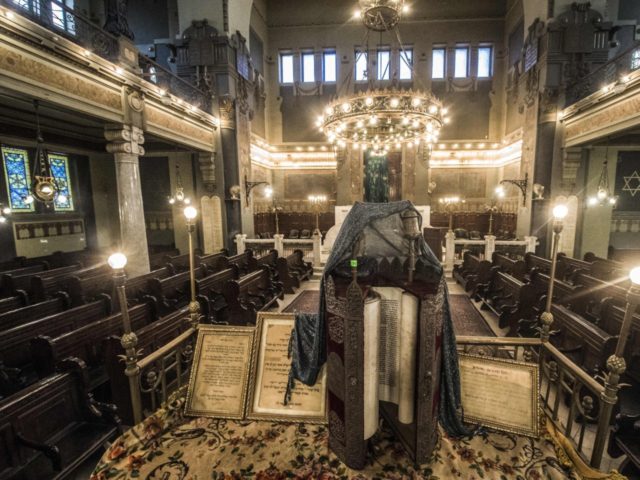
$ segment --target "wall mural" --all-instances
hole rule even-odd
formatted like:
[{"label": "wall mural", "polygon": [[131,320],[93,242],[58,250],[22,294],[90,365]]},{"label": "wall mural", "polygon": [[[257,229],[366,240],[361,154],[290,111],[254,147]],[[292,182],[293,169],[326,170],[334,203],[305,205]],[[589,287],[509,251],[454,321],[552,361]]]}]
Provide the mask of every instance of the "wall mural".
[{"label": "wall mural", "polygon": [[336,177],[335,173],[319,174],[321,173],[287,173],[285,177],[285,199],[307,199],[310,194],[324,194],[333,199],[336,189]]}]

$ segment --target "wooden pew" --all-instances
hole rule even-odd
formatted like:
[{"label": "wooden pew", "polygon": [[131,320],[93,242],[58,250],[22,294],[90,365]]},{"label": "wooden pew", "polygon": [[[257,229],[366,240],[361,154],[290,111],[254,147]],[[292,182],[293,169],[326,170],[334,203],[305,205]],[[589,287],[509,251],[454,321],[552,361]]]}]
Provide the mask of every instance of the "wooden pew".
[{"label": "wooden pew", "polygon": [[591,264],[590,275],[601,280],[608,281],[616,281],[622,278],[626,279],[629,269],[625,269],[624,264],[613,260],[610,260],[597,256],[591,252],[587,252],[583,258],[585,262],[590,262]]},{"label": "wooden pew", "polygon": [[227,257],[227,262],[229,266],[233,265],[237,266],[240,274],[245,275],[256,270],[257,267],[256,260],[253,256],[251,250],[246,250],[244,253],[233,256]]},{"label": "wooden pew", "polygon": [[[106,371],[108,376],[113,403],[118,407],[118,413],[127,425],[131,425],[133,421],[128,377],[124,374],[125,366],[119,359],[124,353],[119,336],[111,336],[104,340],[102,350],[104,355],[103,359]],[[135,331],[138,341],[137,348],[143,357],[159,349],[189,328],[188,310],[186,308],[177,311]]]},{"label": "wooden pew", "polygon": [[[164,259],[165,265],[173,274],[184,272],[189,270],[190,266],[189,259],[189,253],[184,254],[172,256],[173,255],[165,255]],[[200,250],[196,249],[194,252],[194,268],[199,267],[199,254]]]},{"label": "wooden pew", "polygon": [[516,260],[495,251],[492,256],[492,267],[500,271],[508,274],[521,281],[525,279],[526,269],[525,262],[521,260]]},{"label": "wooden pew", "polygon": [[227,281],[239,278],[238,268],[234,265],[232,267],[214,274],[196,280],[196,285],[197,299],[201,306],[202,313],[211,323],[228,323],[227,306],[223,293],[223,288]]},{"label": "wooden pew", "polygon": [[589,274],[592,264],[579,259],[572,258],[563,253],[558,253],[557,257],[556,272],[556,277],[572,284],[575,276],[579,273],[584,273]]},{"label": "wooden pew", "polygon": [[263,268],[241,277],[240,279],[227,281],[223,288],[223,294],[227,305],[228,319],[229,323],[235,325],[255,325],[257,311],[269,309],[272,305],[277,305],[277,299],[283,295],[282,284],[279,282],[274,282],[268,270]]},{"label": "wooden pew", "polygon": [[610,434],[607,452],[612,458],[618,458],[625,454],[626,457],[618,468],[619,473],[630,478],[638,478],[640,475],[640,414],[618,414],[615,419],[615,423]]},{"label": "wooden pew", "polygon": [[535,313],[535,309],[536,293],[532,286],[521,281],[510,275],[500,271],[494,270],[490,281],[486,289],[483,290],[482,297],[482,308],[487,308],[494,312],[499,318],[499,327],[504,328],[509,327],[508,337],[517,335],[520,319],[531,319]]},{"label": "wooden pew", "polygon": [[180,255],[179,249],[175,248],[173,249],[160,251],[158,252],[150,252],[149,255],[150,268],[153,270],[157,270],[166,266],[166,256],[172,257]]},{"label": "wooden pew", "polygon": [[534,271],[539,271],[546,274],[549,274],[551,267],[551,260],[538,256],[531,252],[526,253],[524,258],[525,266],[525,270],[528,276]]},{"label": "wooden pew", "polygon": [[97,402],[88,394],[84,380],[85,371],[80,362],[73,362],[74,368],[42,380],[0,402],[0,460],[0,475],[2,479],[29,480],[49,480],[73,477],[74,471],[119,434],[119,421],[113,406]]},{"label": "wooden pew", "polygon": [[[64,360],[70,357],[81,358],[88,367],[90,391],[93,391],[104,384],[108,379],[104,368],[103,341],[111,336],[121,337],[123,333],[123,324],[121,312],[87,324],[74,330],[55,337],[40,335],[31,340],[31,354],[35,369],[41,379],[56,371]],[[129,308],[129,314],[132,330],[136,331],[156,320],[157,316],[153,303],[146,303]]]},{"label": "wooden pew", "polygon": [[313,273],[313,267],[303,261],[304,256],[302,250],[297,250],[286,257],[278,257],[276,260],[276,268],[279,280],[283,284],[284,293],[294,293],[296,289],[300,287],[301,281],[310,278]]},{"label": "wooden pew", "polygon": [[261,256],[256,258],[256,267],[259,268],[264,266],[267,267],[274,272],[276,271],[276,263],[278,256],[277,250],[270,250],[269,252]]},{"label": "wooden pew", "polygon": [[0,313],[2,313],[24,307],[29,305],[29,301],[28,296],[25,291],[19,291],[13,296],[0,299]]},{"label": "wooden pew", "polygon": [[0,295],[10,295],[14,290],[10,279],[13,277],[34,274],[47,270],[48,266],[47,262],[40,262],[27,266],[5,271],[4,271],[0,277]]},{"label": "wooden pew", "polygon": [[[583,287],[587,295],[585,302],[585,316],[591,321],[599,325],[603,318],[602,310],[605,303],[610,302],[621,308],[626,307],[627,289],[607,281],[601,280],[590,275],[578,273],[574,279],[574,283]],[[640,313],[640,306],[635,312]]]},{"label": "wooden pew", "polygon": [[[630,334],[625,348],[624,355],[627,365],[626,374],[636,382],[640,382],[640,312],[633,314]],[[604,330],[611,334],[618,334],[620,333],[626,309],[619,306],[610,300],[603,303],[601,311],[601,320],[598,325]]]},{"label": "wooden pew", "polygon": [[152,279],[161,279],[168,278],[171,274],[170,270],[166,266],[155,270],[154,270],[146,274],[131,278],[127,278],[125,288],[127,299],[129,306],[132,306],[144,302],[146,296],[150,295],[149,281]]},{"label": "wooden pew", "polygon": [[14,310],[8,311],[0,314],[0,332],[4,331],[17,326],[42,317],[63,311],[70,307],[70,299],[66,293],[60,291],[54,298],[30,305]]},{"label": "wooden pew", "polygon": [[[553,299],[553,303],[561,305],[568,308],[579,315],[584,316],[586,312],[585,305],[585,300],[588,295],[584,288],[580,285],[572,285],[559,279],[555,279],[554,284]],[[536,293],[538,307],[541,312],[545,309],[550,279],[549,275],[543,273],[539,271],[534,271],[530,276],[530,283],[533,287]]]},{"label": "wooden pew", "polygon": [[72,276],[68,279],[66,289],[69,294],[73,306],[81,305],[89,302],[101,295],[105,294],[110,295],[114,295],[113,272],[105,272],[95,276],[85,277]]},{"label": "wooden pew", "polygon": [[[163,279],[153,278],[148,281],[150,295],[154,297],[158,303],[161,314],[166,314],[172,311],[187,305],[190,300],[190,272],[186,271]],[[204,277],[206,273],[205,267],[200,267],[195,270],[195,278],[198,279]]]},{"label": "wooden pew", "polygon": [[81,279],[106,274],[112,274],[108,265],[103,263],[97,265],[81,269],[76,269],[69,272],[64,272],[50,273],[54,271],[48,271],[44,272],[40,275],[35,275],[31,277],[31,288],[34,301],[43,300],[50,297],[60,291],[67,291],[69,288],[69,280],[74,277]]},{"label": "wooden pew", "polygon": [[612,335],[579,315],[562,306],[553,304],[551,309],[554,319],[551,329],[559,333],[552,335],[550,341],[555,346],[578,365],[591,375],[600,374],[602,370],[606,368],[606,360],[613,354],[619,335]]},{"label": "wooden pew", "polygon": [[491,262],[486,260],[482,260],[477,256],[468,251],[463,254],[463,263],[459,265],[454,266],[453,276],[457,281],[471,296],[475,296],[475,292],[477,285],[486,283],[490,279]]},{"label": "wooden pew", "polygon": [[99,300],[55,314],[42,317],[7,330],[0,332],[0,358],[7,367],[21,369],[21,376],[26,378],[18,383],[28,383],[36,378],[35,371],[32,367],[32,360],[30,352],[30,342],[32,338],[39,336],[55,337],[82,327],[106,317],[111,314],[111,299],[106,296]]},{"label": "wooden pew", "polygon": [[[43,272],[31,272],[23,274],[7,276],[2,278],[3,286],[9,292],[13,293],[19,291],[23,291],[32,296],[32,280],[33,276]],[[68,266],[47,270],[46,271],[47,275],[52,275],[66,273],[68,274],[76,271],[80,268],[80,264],[73,264]]]},{"label": "wooden pew", "polygon": [[228,253],[226,249],[218,253],[198,256],[198,265],[204,265],[207,270],[208,274],[216,273],[229,268],[229,264],[227,259]]}]

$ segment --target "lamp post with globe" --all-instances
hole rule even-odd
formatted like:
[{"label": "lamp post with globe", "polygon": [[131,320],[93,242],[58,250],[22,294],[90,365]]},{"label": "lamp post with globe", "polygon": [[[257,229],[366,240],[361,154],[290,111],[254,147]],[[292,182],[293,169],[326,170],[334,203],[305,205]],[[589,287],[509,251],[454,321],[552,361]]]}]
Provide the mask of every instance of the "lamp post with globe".
[{"label": "lamp post with globe", "polygon": [[196,299],[195,280],[195,264],[193,242],[193,235],[195,231],[195,220],[198,213],[196,208],[192,206],[187,206],[183,212],[186,220],[188,235],[189,261],[190,271],[190,291],[191,297],[188,309],[189,309],[190,321],[193,328],[197,328],[200,316],[200,306]]},{"label": "lamp post with globe", "polygon": [[558,204],[553,209],[553,235],[551,259],[551,267],[550,276],[547,294],[545,310],[540,317],[542,325],[541,334],[542,341],[548,341],[550,334],[550,328],[553,321],[553,315],[551,311],[557,261],[557,257],[559,246],[560,235],[563,229],[563,221],[568,213],[568,209],[566,205],[562,204]]}]

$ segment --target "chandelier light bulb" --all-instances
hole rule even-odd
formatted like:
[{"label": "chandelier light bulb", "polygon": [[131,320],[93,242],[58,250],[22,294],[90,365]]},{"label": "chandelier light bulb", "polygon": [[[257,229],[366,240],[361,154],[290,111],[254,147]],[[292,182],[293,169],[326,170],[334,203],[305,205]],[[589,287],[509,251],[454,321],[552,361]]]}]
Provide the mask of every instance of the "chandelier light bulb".
[{"label": "chandelier light bulb", "polygon": [[605,190],[601,189],[599,189],[596,195],[597,195],[598,199],[602,201],[603,200],[607,197],[607,193]]},{"label": "chandelier light bulb", "polygon": [[563,204],[558,204],[560,205],[555,206],[553,210],[553,215],[556,220],[562,220],[567,216],[569,211],[567,206]]},{"label": "chandelier light bulb", "polygon": [[640,285],[640,266],[637,266],[630,271],[629,277],[632,283],[637,286]]},{"label": "chandelier light bulb", "polygon": [[430,113],[434,114],[438,112],[438,107],[434,105],[431,105],[429,108],[429,113]]},{"label": "chandelier light bulb", "polygon": [[590,206],[594,206],[598,204],[598,199],[595,197],[593,196],[588,198],[587,203]]},{"label": "chandelier light bulb", "polygon": [[2,224],[6,223],[7,219],[4,215],[0,215],[0,224]]},{"label": "chandelier light bulb", "polygon": [[365,100],[365,105],[369,106],[373,105],[374,100],[373,99],[372,97],[367,97]]},{"label": "chandelier light bulb", "polygon": [[421,99],[418,97],[414,97],[411,102],[412,106],[416,107],[420,106],[421,102]]},{"label": "chandelier light bulb", "polygon": [[171,205],[175,204],[176,200],[174,199],[176,198],[170,197],[168,201]]},{"label": "chandelier light bulb", "polygon": [[617,202],[617,197],[609,197],[609,199],[608,200],[610,205],[615,205]]},{"label": "chandelier light bulb", "polygon": [[390,106],[393,108],[397,108],[399,104],[399,99],[394,97],[390,101]]},{"label": "chandelier light bulb", "polygon": [[351,109],[351,105],[348,103],[346,102],[341,105],[342,111],[346,113],[350,111]]},{"label": "chandelier light bulb", "polygon": [[334,112],[334,109],[330,106],[325,109],[326,116],[332,116]]},{"label": "chandelier light bulb", "polygon": [[2,210],[2,214],[4,215],[8,215],[11,214],[11,209],[8,207],[4,207]]},{"label": "chandelier light bulb", "polygon": [[185,198],[183,201],[184,204],[186,205],[190,205],[191,203],[191,199],[189,198]]}]

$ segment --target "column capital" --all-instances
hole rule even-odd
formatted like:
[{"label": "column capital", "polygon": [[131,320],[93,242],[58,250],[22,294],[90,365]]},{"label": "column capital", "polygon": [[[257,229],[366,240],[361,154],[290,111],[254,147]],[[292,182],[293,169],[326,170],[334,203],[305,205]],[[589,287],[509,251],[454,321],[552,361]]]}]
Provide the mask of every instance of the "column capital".
[{"label": "column capital", "polygon": [[109,142],[106,146],[107,152],[115,154],[121,153],[126,154],[131,154],[140,156],[144,155],[145,151],[142,145],[144,144],[144,133],[140,128],[129,125],[110,124],[105,126],[105,139]]}]

